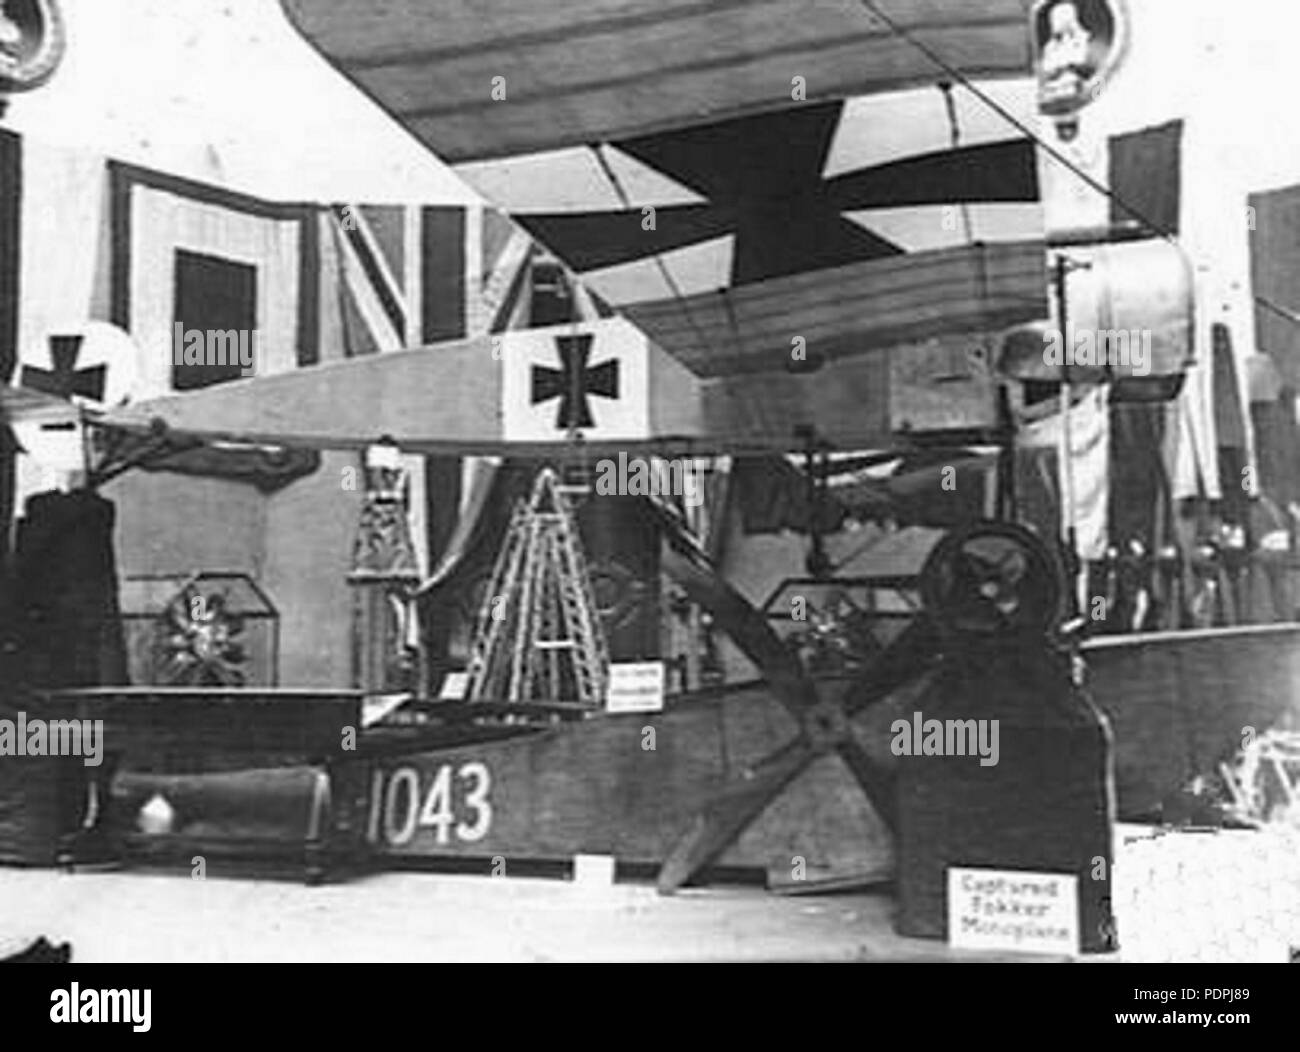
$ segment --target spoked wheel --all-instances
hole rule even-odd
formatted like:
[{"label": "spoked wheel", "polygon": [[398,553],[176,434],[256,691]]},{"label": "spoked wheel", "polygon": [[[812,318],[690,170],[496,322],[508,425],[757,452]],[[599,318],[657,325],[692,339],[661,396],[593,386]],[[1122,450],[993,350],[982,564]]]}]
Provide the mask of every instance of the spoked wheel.
[{"label": "spoked wheel", "polygon": [[997,638],[1021,638],[1044,634],[1061,612],[1063,593],[1059,562],[1040,538],[1028,529],[1012,523],[981,522],[948,535],[932,551],[922,571],[920,584],[925,610],[946,636],[976,641]]}]

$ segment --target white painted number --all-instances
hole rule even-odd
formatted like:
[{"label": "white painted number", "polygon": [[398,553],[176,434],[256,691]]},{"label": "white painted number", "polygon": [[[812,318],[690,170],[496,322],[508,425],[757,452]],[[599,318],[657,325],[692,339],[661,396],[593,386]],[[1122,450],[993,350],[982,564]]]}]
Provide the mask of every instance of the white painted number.
[{"label": "white painted number", "polygon": [[433,828],[438,845],[449,843],[453,826],[458,840],[477,841],[486,836],[490,828],[493,813],[489,799],[491,776],[488,767],[480,762],[466,762],[456,772],[458,779],[468,783],[464,798],[464,808],[473,812],[473,822],[456,821],[453,797],[452,770],[450,765],[441,765],[433,776],[421,806],[420,776],[414,767],[401,767],[392,772],[385,788],[383,771],[377,771],[373,782],[369,834],[372,843],[378,840],[381,811],[383,840],[391,846],[402,846],[410,842],[419,828]]},{"label": "white painted number", "polygon": [[[418,801],[418,775],[413,768],[401,768],[394,773],[388,785],[384,815],[384,837],[387,842],[394,845],[402,845],[408,842],[415,833]],[[395,826],[394,814],[400,795],[398,791],[399,785],[405,785],[405,816],[400,826]]]},{"label": "white painted number", "polygon": [[419,825],[424,828],[435,828],[437,843],[443,845],[448,843],[451,827],[455,821],[452,811],[451,788],[451,768],[444,764],[439,769],[432,783],[419,817]]},{"label": "white painted number", "polygon": [[379,829],[380,813],[383,799],[384,777],[384,772],[381,768],[377,768],[373,771],[370,798],[370,809],[367,827],[367,838],[370,843],[377,843],[379,838]]},{"label": "white painted number", "polygon": [[458,774],[462,779],[473,778],[474,788],[467,792],[465,802],[467,806],[475,810],[476,821],[471,827],[462,822],[456,826],[456,832],[459,839],[470,841],[478,841],[484,837],[490,827],[492,815],[492,808],[488,799],[491,783],[490,771],[485,764],[478,762],[468,762],[460,768]]}]

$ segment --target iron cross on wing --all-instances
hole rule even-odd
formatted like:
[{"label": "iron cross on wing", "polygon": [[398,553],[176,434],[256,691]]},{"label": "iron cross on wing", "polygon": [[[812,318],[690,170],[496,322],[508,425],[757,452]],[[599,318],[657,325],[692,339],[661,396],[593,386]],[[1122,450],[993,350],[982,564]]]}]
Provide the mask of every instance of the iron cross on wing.
[{"label": "iron cross on wing", "polygon": [[569,430],[593,427],[594,421],[588,399],[591,394],[615,400],[619,397],[619,361],[613,358],[590,368],[588,364],[594,338],[592,333],[556,337],[557,351],[561,366],[559,370],[534,364],[531,375],[531,403],[535,405],[556,398],[560,399],[556,421],[557,430]]}]

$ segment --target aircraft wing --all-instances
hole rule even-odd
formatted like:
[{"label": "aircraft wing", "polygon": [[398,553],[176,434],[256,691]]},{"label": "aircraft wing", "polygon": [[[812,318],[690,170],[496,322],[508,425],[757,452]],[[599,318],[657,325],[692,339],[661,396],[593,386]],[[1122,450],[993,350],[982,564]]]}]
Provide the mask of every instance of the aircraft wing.
[{"label": "aircraft wing", "polygon": [[703,440],[701,380],[653,344],[626,319],[614,319],[518,331],[345,360],[226,383],[138,403],[104,414],[102,424],[137,431],[165,426],[168,431],[205,440],[327,449],[364,448],[386,435],[413,453],[548,455],[566,448],[575,428],[593,452],[679,442],[689,445]]},{"label": "aircraft wing", "polygon": [[[529,230],[578,273],[641,266],[667,281],[666,295],[637,273],[633,298],[586,283],[622,316],[329,364],[170,396],[112,416],[136,428],[161,419],[173,430],[205,438],[327,448],[361,448],[387,432],[409,451],[547,456],[567,448],[576,429],[590,450],[726,453],[804,449],[811,435],[846,450],[889,446],[900,432],[994,425],[987,336],[1010,325],[1046,316],[1045,254],[1037,223],[1039,189],[1031,144],[970,96],[951,99],[963,146],[953,150],[938,82],[962,75],[1025,79],[1032,65],[1024,0],[850,0],[554,0],[502,0],[472,5],[460,0],[280,0],[289,20],[314,47],[437,155],[487,178],[503,159],[535,160],[538,185],[581,187],[555,167],[558,155],[581,152],[587,165],[604,165],[623,206],[547,216],[527,208]],[[896,155],[867,141],[891,116],[846,100],[923,84],[933,97],[901,124],[927,127]],[[682,266],[666,252],[730,244],[728,274],[702,284],[681,281]],[[663,207],[648,238],[641,205],[648,171],[693,191],[695,203]],[[920,208],[923,237],[908,238],[886,212]],[[913,356],[937,366],[925,376],[901,366]],[[855,218],[871,210],[877,231]],[[1003,223],[1008,209],[1030,223]],[[952,223],[953,201],[969,211]]]},{"label": "aircraft wing", "polygon": [[77,405],[63,398],[21,386],[0,385],[0,425],[27,424],[49,424],[74,423],[83,417],[84,413]]},{"label": "aircraft wing", "polygon": [[[953,74],[1008,78],[990,88],[1008,112],[1034,120],[1029,23],[1022,0],[711,0],[603,0],[594,4],[500,0],[472,7],[461,0],[407,0],[381,5],[355,0],[281,0],[288,17],[305,38],[400,122],[565,262],[591,292],[699,377],[705,424],[686,429],[698,440],[736,448],[792,444],[791,435],[807,428],[844,449],[878,445],[896,430],[991,424],[992,397],[984,380],[909,393],[898,363],[917,352],[941,359],[934,378],[969,373],[958,361],[979,345],[988,359],[997,332],[1048,315],[1046,261],[1035,150],[1021,131],[968,90],[940,90]],[[878,96],[905,87],[924,87],[907,98]],[[804,77],[806,95],[791,91]]]},{"label": "aircraft wing", "polygon": [[[835,99],[933,83],[944,75],[924,52],[897,34],[858,0],[548,0],[496,0],[486,5],[457,0],[282,0],[283,9],[301,34],[336,67],[444,159],[452,163],[589,144],[741,116],[792,104],[795,76],[804,78],[807,100]],[[955,68],[972,77],[1026,76],[1032,63],[1025,0],[873,0],[889,19]]]},{"label": "aircraft wing", "polygon": [[[668,456],[804,450],[810,431],[841,448],[879,448],[896,442],[898,399],[905,396],[888,354],[866,354],[827,362],[806,375],[786,370],[705,377],[692,372],[626,319],[614,318],[487,336],[411,350],[372,355],[210,386],[100,412],[96,423],[138,432],[164,427],[174,435],[208,441],[324,449],[361,449],[389,434],[407,452],[547,457],[571,451],[575,431],[592,455],[642,450]],[[978,385],[937,392],[945,409],[967,426],[993,399]]]}]

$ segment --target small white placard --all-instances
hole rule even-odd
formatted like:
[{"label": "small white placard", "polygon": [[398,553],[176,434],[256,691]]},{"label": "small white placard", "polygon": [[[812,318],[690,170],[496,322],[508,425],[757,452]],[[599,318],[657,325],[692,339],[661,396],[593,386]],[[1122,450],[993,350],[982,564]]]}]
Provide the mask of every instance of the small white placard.
[{"label": "small white placard", "polygon": [[366,695],[362,701],[362,728],[368,728],[380,722],[388,715],[413,698],[410,692],[405,693]]},{"label": "small white placard", "polygon": [[598,887],[611,887],[615,880],[615,860],[614,856],[578,854],[574,856],[573,880],[575,884]]},{"label": "small white placard", "polygon": [[468,672],[450,672],[445,677],[439,692],[439,700],[450,701],[460,701],[464,699],[468,686]]},{"label": "small white placard", "polygon": [[950,867],[948,871],[948,929],[950,946],[967,949],[1075,955],[1080,952],[1078,921],[1079,909],[1077,876],[1063,874]]},{"label": "small white placard", "polygon": [[609,682],[607,696],[607,710],[614,713],[658,712],[663,710],[665,671],[663,661],[637,662],[612,663],[609,668]]}]

